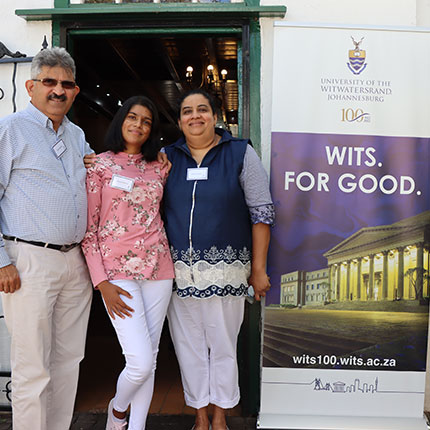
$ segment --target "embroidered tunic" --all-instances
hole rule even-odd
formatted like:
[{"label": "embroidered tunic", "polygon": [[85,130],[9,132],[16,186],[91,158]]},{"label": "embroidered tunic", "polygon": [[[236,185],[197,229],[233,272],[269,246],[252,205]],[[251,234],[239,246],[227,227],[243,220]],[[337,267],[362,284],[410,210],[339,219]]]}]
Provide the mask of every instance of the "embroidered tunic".
[{"label": "embroidered tunic", "polygon": [[167,174],[158,161],[146,162],[140,154],[114,153],[109,151],[98,155],[93,166],[88,170],[87,177],[88,213],[88,227],[82,246],[94,286],[105,280],[127,279],[144,280],[170,279],[174,277],[173,267],[168,243],[159,209]]},{"label": "embroidered tunic", "polygon": [[[234,138],[228,132],[223,132],[220,142],[207,153],[198,167],[183,138],[164,149],[173,165],[165,189],[164,206],[167,232],[175,268],[176,292],[179,297],[205,298],[215,296],[241,296],[246,294],[251,268],[251,231],[252,223],[263,222],[269,224],[273,223],[274,213],[266,175],[260,161],[248,141]],[[187,180],[187,173],[200,173],[190,169],[204,169],[208,168],[207,177],[202,173],[199,180]],[[245,163],[254,174],[243,176]],[[252,193],[263,188],[257,199]]]}]

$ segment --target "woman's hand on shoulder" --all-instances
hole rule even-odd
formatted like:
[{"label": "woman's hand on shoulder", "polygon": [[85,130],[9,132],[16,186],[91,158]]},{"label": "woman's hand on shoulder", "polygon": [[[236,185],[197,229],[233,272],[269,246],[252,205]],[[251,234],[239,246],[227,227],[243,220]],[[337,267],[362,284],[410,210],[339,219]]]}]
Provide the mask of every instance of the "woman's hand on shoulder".
[{"label": "woman's hand on shoulder", "polygon": [[86,169],[88,169],[92,167],[95,163],[94,161],[96,156],[95,152],[90,154],[86,154],[83,159],[84,165]]},{"label": "woman's hand on shoulder", "polygon": [[249,285],[253,285],[255,300],[260,301],[262,297],[264,297],[269,290],[271,286],[270,279],[265,270],[258,271],[252,269],[250,278],[248,280]]},{"label": "woman's hand on shoulder", "polygon": [[172,165],[173,164],[169,161],[166,153],[159,151],[157,155],[157,161],[162,164],[162,169],[166,168],[166,172],[169,173],[171,169]]},{"label": "woman's hand on shoulder", "polygon": [[122,300],[121,295],[123,295],[132,300],[132,295],[125,290],[114,284],[106,280],[98,284],[97,287],[100,290],[108,312],[112,319],[115,319],[115,315],[116,315],[123,319],[126,317],[132,317],[131,313],[135,311],[130,307]]}]

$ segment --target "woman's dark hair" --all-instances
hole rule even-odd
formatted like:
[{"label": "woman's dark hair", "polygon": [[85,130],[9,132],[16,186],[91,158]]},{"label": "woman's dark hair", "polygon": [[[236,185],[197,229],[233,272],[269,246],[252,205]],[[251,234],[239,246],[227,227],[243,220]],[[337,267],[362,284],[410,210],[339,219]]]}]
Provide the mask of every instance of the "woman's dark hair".
[{"label": "woman's dark hair", "polygon": [[122,125],[128,113],[134,105],[139,105],[147,108],[152,113],[152,123],[150,135],[145,143],[141,146],[141,152],[145,160],[150,161],[156,160],[158,152],[161,146],[159,136],[159,117],[158,112],[153,102],[145,96],[133,96],[126,100],[115,115],[109,127],[104,140],[104,149],[105,151],[109,150],[115,153],[123,151],[126,149],[125,143],[122,134]]},{"label": "woman's dark hair", "polygon": [[187,97],[194,95],[201,95],[207,99],[212,110],[213,114],[216,114],[218,110],[217,107],[216,102],[213,96],[204,90],[199,88],[195,89],[193,89],[188,91],[181,95],[182,96],[178,99],[177,110],[177,118],[180,119],[181,112],[181,108],[184,101]]}]

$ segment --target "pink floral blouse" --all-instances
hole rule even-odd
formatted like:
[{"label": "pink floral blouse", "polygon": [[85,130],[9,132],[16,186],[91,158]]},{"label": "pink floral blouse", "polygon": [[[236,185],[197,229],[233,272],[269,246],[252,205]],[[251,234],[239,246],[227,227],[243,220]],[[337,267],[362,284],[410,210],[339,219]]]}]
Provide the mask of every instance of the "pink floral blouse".
[{"label": "pink floral blouse", "polygon": [[88,170],[86,179],[88,202],[88,217],[87,232],[82,243],[82,247],[94,286],[105,280],[125,279],[146,280],[155,280],[170,279],[175,277],[167,239],[159,210],[167,174],[158,161],[146,162],[140,154],[114,153],[109,151],[98,155],[93,166]]}]

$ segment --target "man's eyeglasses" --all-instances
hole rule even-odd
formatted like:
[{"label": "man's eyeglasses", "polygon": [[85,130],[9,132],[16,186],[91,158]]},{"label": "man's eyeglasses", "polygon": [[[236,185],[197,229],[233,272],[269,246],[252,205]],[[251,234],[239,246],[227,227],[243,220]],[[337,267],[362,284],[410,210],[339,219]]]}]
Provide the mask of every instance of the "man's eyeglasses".
[{"label": "man's eyeglasses", "polygon": [[76,82],[72,81],[64,80],[59,80],[51,78],[44,78],[42,79],[32,79],[33,81],[40,82],[45,86],[48,87],[56,87],[58,83],[60,83],[63,89],[67,89],[70,90],[75,88],[76,86]]}]

